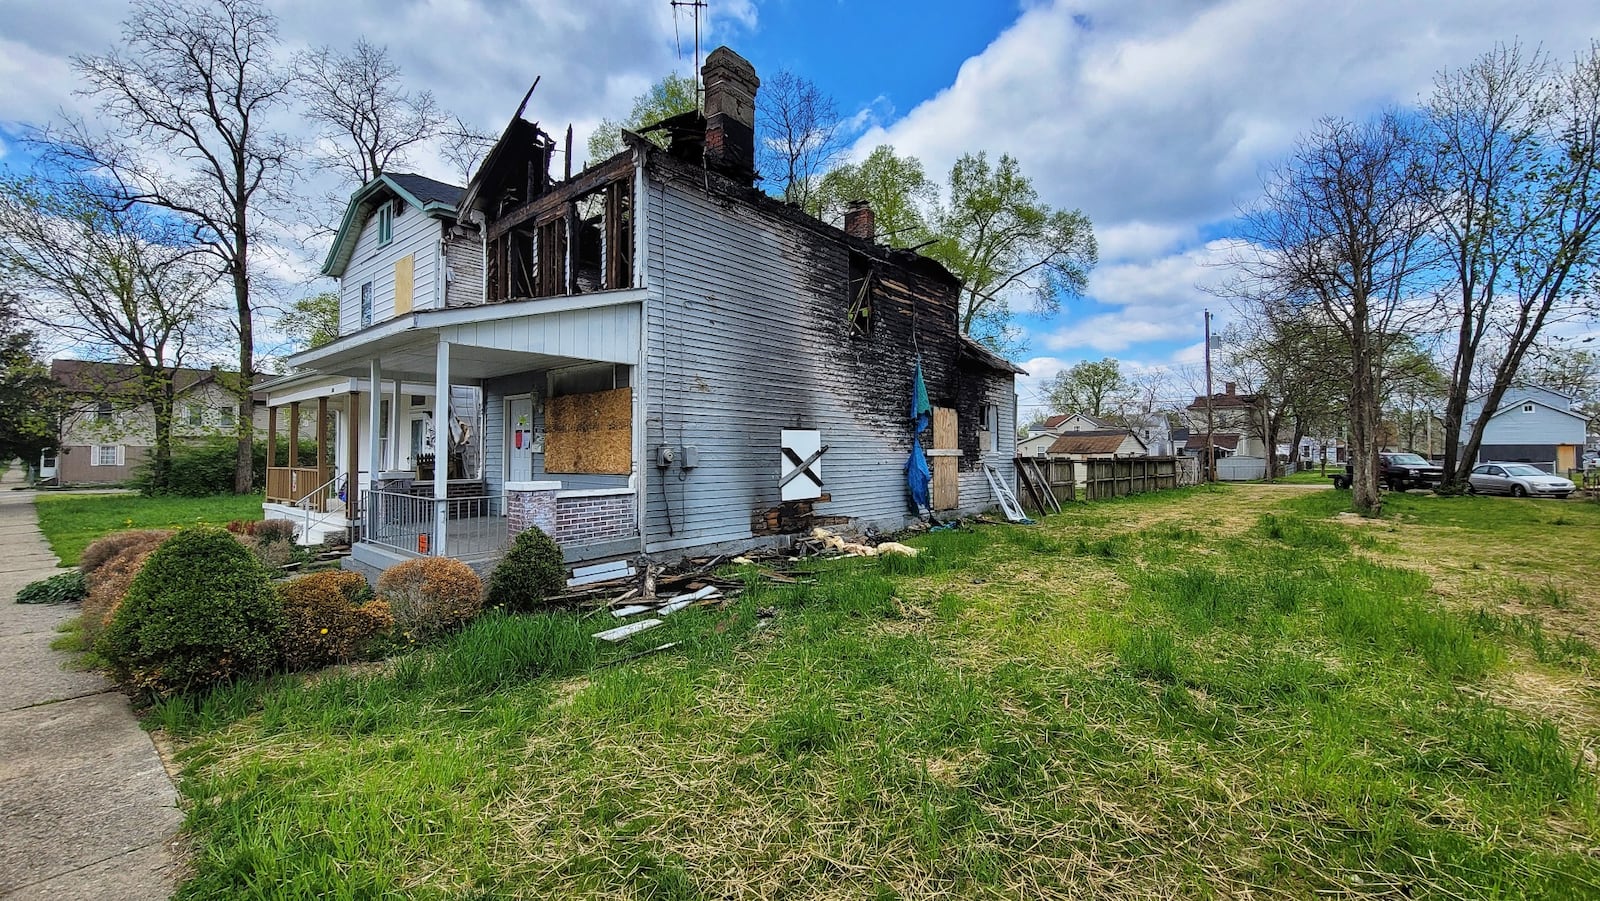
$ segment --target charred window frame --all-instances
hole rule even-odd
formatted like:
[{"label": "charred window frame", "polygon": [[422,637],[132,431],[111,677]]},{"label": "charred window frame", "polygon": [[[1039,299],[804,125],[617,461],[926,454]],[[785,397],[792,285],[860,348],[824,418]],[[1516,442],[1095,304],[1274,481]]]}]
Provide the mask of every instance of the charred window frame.
[{"label": "charred window frame", "polygon": [[862,254],[850,252],[847,294],[846,324],[851,338],[866,338],[871,336],[877,319],[876,302],[876,275],[874,261]]},{"label": "charred window frame", "polygon": [[633,286],[633,203],[631,178],[615,180],[550,208],[531,224],[515,227],[490,242],[488,257],[488,301],[499,301],[625,289]]}]

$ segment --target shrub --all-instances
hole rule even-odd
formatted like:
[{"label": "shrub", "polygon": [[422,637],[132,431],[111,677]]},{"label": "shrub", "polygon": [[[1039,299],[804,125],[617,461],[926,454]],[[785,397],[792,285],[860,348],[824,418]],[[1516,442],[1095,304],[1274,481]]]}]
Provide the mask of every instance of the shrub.
[{"label": "shrub", "polygon": [[489,606],[506,608],[513,611],[524,612],[536,609],[551,595],[559,592],[565,585],[566,570],[562,552],[556,542],[535,526],[518,534],[511,548],[492,573],[489,581],[486,601]]},{"label": "shrub", "polygon": [[283,607],[286,625],[283,637],[283,655],[286,665],[292,669],[310,669],[361,658],[374,638],[394,627],[394,618],[385,602],[375,599],[365,579],[355,572],[331,571],[309,575],[278,584],[277,589]]},{"label": "shrub", "polygon": [[81,601],[87,596],[87,588],[83,572],[76,570],[71,570],[27,584],[16,595],[16,602],[22,604],[60,604]]},{"label": "shrub", "polygon": [[452,558],[430,557],[406,561],[385,571],[378,582],[378,596],[389,605],[397,630],[408,638],[422,640],[457,629],[473,618],[482,608],[482,582],[468,565]]},{"label": "shrub", "polygon": [[264,569],[234,538],[222,529],[201,527],[181,531],[150,554],[96,645],[97,653],[110,664],[114,678],[145,693],[166,694],[199,690],[242,676],[260,673],[275,666],[284,625],[283,608],[271,589]]},{"label": "shrub", "polygon": [[248,534],[258,539],[261,543],[266,544],[280,542],[293,542],[296,535],[296,526],[292,521],[280,519],[253,521],[247,525],[246,530]]},{"label": "shrub", "polygon": [[151,551],[176,533],[171,530],[133,530],[111,533],[89,544],[79,558],[79,569],[87,577],[90,590],[94,589],[94,575],[99,568],[129,548],[137,548],[145,552]]},{"label": "shrub", "polygon": [[80,619],[85,646],[91,647],[109,623],[145,562],[158,546],[159,542],[153,544],[134,544],[124,548],[86,577],[88,592],[81,609]]}]

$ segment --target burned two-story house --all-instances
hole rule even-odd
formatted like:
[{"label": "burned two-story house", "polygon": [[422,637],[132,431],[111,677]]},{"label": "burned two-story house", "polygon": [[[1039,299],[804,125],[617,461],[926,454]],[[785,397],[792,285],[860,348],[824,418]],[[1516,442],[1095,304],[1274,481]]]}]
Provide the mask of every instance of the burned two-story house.
[{"label": "burned two-story house", "polygon": [[356,563],[375,569],[420,553],[491,559],[519,529],[536,524],[554,536],[571,562],[647,554],[671,557],[778,541],[816,526],[898,529],[919,515],[907,487],[913,377],[919,363],[934,414],[923,440],[933,472],[931,508],[951,512],[993,507],[993,477],[1009,483],[1015,446],[1015,366],[961,335],[958,325],[959,282],[936,261],[877,242],[870,207],[854,207],[841,230],[757,190],[754,120],[759,81],[749,62],[721,47],[704,63],[704,107],[624,137],[625,151],[575,173],[557,162],[564,148],[520,110],[464,189],[406,176],[383,176],[357,193],[325,272],[341,279],[342,333],[336,341],[290,358],[294,373],[267,387],[273,408],[315,404],[334,471],[276,478],[271,514],[353,528]]}]

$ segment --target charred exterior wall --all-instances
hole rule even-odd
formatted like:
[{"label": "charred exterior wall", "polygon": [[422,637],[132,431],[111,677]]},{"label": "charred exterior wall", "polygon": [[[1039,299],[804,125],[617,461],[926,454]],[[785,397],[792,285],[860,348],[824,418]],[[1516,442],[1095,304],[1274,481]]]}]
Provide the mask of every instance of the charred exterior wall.
[{"label": "charred exterior wall", "polygon": [[[830,449],[822,459],[825,499],[810,505],[812,517],[898,527],[911,515],[903,469],[910,448],[909,409],[913,369],[920,355],[930,400],[959,413],[963,509],[987,508],[995,503],[980,468],[978,425],[986,403],[1000,408],[994,461],[1014,454],[1014,376],[964,356],[957,328],[957,284],[942,268],[922,258],[873,246],[758,193],[658,154],[648,167],[646,256],[648,260],[646,379],[646,549],[660,551],[749,539],[758,523],[779,522],[779,531],[799,531],[805,519],[779,507],[780,431],[787,428],[818,428]],[[872,322],[864,335],[851,322],[852,270],[871,273]],[[677,449],[678,459],[666,470],[651,465],[663,444]],[[682,467],[683,447],[697,448],[698,466]]]}]

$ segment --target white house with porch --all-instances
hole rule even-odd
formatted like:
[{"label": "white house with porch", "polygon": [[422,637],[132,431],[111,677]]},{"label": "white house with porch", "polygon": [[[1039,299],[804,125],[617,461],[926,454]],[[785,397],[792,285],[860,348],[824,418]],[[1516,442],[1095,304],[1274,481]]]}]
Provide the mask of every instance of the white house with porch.
[{"label": "white house with porch", "polygon": [[[995,485],[1014,481],[1016,367],[967,339],[956,328],[960,283],[935,261],[877,243],[871,208],[854,209],[841,230],[755,190],[753,117],[758,78],[747,62],[721,47],[704,64],[705,108],[650,126],[667,135],[666,148],[624,132],[627,149],[578,173],[552,171],[555,139],[518,113],[465,189],[410,175],[383,174],[356,193],[322,272],[340,280],[340,338],[287,359],[294,372],[264,386],[275,421],[293,424],[296,455],[269,471],[268,514],[354,533],[351,565],[371,573],[418,554],[491,562],[516,532],[534,524],[553,536],[570,562],[709,552],[808,533],[814,525],[898,529],[923,512],[910,503],[905,466],[913,445],[907,409],[918,370],[934,408],[928,510],[957,513],[992,507]],[[812,442],[801,484],[783,475],[790,438]],[[299,457],[300,421],[314,409],[316,452]]]}]

